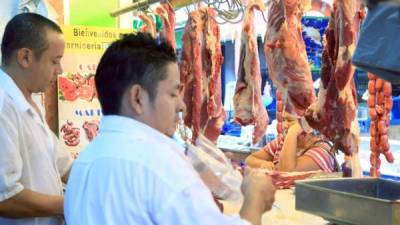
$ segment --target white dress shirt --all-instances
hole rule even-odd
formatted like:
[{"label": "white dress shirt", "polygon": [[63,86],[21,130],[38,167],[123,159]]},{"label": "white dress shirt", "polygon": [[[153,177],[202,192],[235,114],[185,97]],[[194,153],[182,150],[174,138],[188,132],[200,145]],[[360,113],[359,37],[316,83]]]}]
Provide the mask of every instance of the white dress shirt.
[{"label": "white dress shirt", "polygon": [[[14,196],[25,188],[37,192],[50,195],[63,195],[61,178],[70,168],[72,164],[72,159],[69,154],[58,149],[55,135],[49,128],[45,121],[26,100],[22,93],[11,78],[0,68],[0,201],[6,200]],[[0,225],[55,225],[61,224],[61,219],[55,217],[51,217],[20,219],[9,219],[0,217]]]},{"label": "white dress shirt", "polygon": [[221,213],[214,202],[211,194],[191,165],[185,158],[182,147],[169,137],[142,123],[130,118],[119,116],[102,116],[99,135],[95,138],[79,156],[72,169],[67,188],[64,207],[67,224],[76,225],[115,225],[119,224],[130,225],[157,225],[161,224],[170,225],[220,225],[224,224],[235,225],[248,225],[249,223],[238,216],[227,217]]}]

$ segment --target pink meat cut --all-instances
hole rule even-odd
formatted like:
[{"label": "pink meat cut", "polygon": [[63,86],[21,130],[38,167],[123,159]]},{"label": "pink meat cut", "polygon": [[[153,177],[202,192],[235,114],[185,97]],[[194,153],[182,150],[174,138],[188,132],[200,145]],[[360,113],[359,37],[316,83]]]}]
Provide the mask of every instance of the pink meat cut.
[{"label": "pink meat cut", "polygon": [[154,38],[156,38],[157,33],[156,32],[156,26],[154,21],[152,17],[143,13],[140,13],[139,16],[139,18],[141,18],[145,25],[141,28],[140,32],[148,33]]},{"label": "pink meat cut", "polygon": [[190,13],[185,29],[183,37],[183,45],[180,66],[181,82],[183,85],[183,96],[186,107],[186,111],[184,119],[185,125],[192,129],[192,141],[195,142],[200,133],[205,136],[213,142],[216,142],[221,130],[225,117],[221,96],[221,67],[223,59],[220,42],[220,35],[218,25],[212,17],[215,17],[215,12],[212,8],[202,7],[197,10]]},{"label": "pink meat cut", "polygon": [[254,8],[261,11],[265,9],[264,3],[261,1],[250,1],[245,11],[241,42],[241,46],[240,61],[238,75],[233,102],[234,102],[234,118],[236,122],[244,126],[254,124],[253,139],[254,144],[259,142],[264,135],[268,124],[268,116],[265,108],[262,103],[261,96],[261,77],[256,34],[254,29],[253,12]]},{"label": "pink meat cut", "polygon": [[174,49],[176,49],[175,36],[175,25],[176,23],[175,12],[172,6],[172,5],[167,2],[166,3],[162,3],[159,7],[156,8],[156,12],[160,17],[162,21],[163,25],[163,27],[161,35],[167,42],[167,43],[171,44]]},{"label": "pink meat cut", "polygon": [[292,114],[303,116],[306,110],[316,99],[313,87],[313,83],[310,69],[307,57],[304,41],[302,37],[302,32],[301,17],[303,12],[302,5],[300,0],[273,0],[269,7],[267,29],[265,36],[265,42],[264,49],[270,77],[274,84],[282,94],[283,101],[283,105],[287,106],[284,110]]},{"label": "pink meat cut", "polygon": [[268,175],[272,177],[272,182],[277,189],[287,189],[292,187],[295,185],[295,181],[302,180],[306,179],[313,176],[317,174],[319,175],[323,175],[323,173],[321,170],[315,171],[295,172],[286,172],[274,170],[260,170],[263,172]]}]

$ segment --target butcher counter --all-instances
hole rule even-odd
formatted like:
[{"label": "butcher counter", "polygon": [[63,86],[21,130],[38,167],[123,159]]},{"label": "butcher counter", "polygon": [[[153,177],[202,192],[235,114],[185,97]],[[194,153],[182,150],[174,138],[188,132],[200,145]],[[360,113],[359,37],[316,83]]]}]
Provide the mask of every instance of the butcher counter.
[{"label": "butcher counter", "polygon": [[[295,200],[294,189],[286,189],[284,190],[277,190],[275,197],[275,202],[271,210],[265,213],[262,218],[262,225],[326,225],[331,224],[325,220],[320,217],[299,211],[295,209]],[[224,214],[229,215],[238,214],[240,210],[241,202],[231,202],[223,201],[224,209]]]}]

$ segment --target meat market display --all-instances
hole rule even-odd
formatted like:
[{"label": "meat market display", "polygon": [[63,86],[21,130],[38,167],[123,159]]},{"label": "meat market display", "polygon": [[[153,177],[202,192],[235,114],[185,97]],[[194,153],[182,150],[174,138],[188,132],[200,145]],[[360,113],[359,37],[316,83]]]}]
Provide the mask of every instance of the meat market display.
[{"label": "meat market display", "polygon": [[306,118],[308,122],[313,128],[318,130],[336,144],[335,147],[342,151],[348,156],[352,157],[353,176],[361,176],[361,171],[358,160],[359,136],[359,131],[357,115],[357,95],[353,78],[355,70],[351,63],[351,58],[355,48],[357,30],[359,26],[360,17],[360,2],[356,1],[337,0],[334,6],[334,10],[330,19],[326,33],[326,40],[322,58],[321,77],[321,83],[317,101],[306,111]]},{"label": "meat market display", "polygon": [[216,142],[224,122],[225,116],[225,112],[223,108],[221,96],[221,67],[223,59],[221,49],[219,28],[216,22],[212,17],[215,17],[215,10],[205,7],[200,7],[199,9],[190,13],[185,29],[183,37],[183,45],[180,66],[180,77],[183,88],[183,99],[186,105],[186,112],[184,116],[184,121],[186,126],[192,129],[192,141],[194,144],[199,134],[203,134],[213,142]]},{"label": "meat market display", "polygon": [[368,84],[368,91],[369,95],[368,100],[369,114],[371,119],[370,132],[371,137],[370,144],[371,153],[370,156],[370,160],[371,166],[370,171],[370,175],[376,177],[380,177],[380,154],[383,154],[388,162],[393,163],[394,159],[391,151],[390,150],[388,134],[390,120],[389,117],[393,104],[392,99],[392,89],[390,83],[381,79],[377,77],[373,74],[369,73],[368,76],[369,81]]},{"label": "meat market display", "polygon": [[163,28],[161,32],[161,35],[167,42],[168,43],[172,45],[174,49],[176,49],[175,36],[175,22],[176,24],[175,12],[173,8],[170,3],[166,2],[167,3],[163,3],[158,7],[156,8],[156,12],[160,17],[162,21],[163,25]]},{"label": "meat market display", "polygon": [[274,84],[281,93],[283,101],[283,105],[286,106],[284,111],[301,116],[303,116],[306,110],[315,100],[315,96],[310,67],[308,63],[306,51],[302,33],[301,17],[303,13],[301,0],[273,0],[268,8],[268,15],[267,30],[265,36],[264,50],[268,67],[270,77]]},{"label": "meat market display", "polygon": [[254,27],[253,14],[254,9],[261,11],[265,10],[264,3],[260,0],[255,1],[249,1],[245,12],[243,24],[241,43],[241,47],[239,67],[238,75],[233,102],[234,102],[234,120],[243,126],[253,124],[254,128],[252,140],[253,144],[258,143],[264,135],[268,124],[268,115],[263,105],[261,98],[261,77],[259,57],[258,54],[257,39]]}]

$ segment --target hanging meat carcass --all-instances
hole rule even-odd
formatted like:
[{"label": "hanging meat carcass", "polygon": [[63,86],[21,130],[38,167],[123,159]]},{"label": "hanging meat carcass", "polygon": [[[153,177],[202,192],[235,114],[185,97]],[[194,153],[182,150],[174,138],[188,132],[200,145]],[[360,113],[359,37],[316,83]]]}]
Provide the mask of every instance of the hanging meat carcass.
[{"label": "hanging meat carcass", "polygon": [[156,12],[160,17],[162,21],[163,27],[161,34],[162,37],[166,39],[167,43],[170,43],[174,49],[176,49],[175,36],[175,25],[176,23],[175,12],[171,4],[167,2],[161,4],[156,8]]},{"label": "hanging meat carcass", "polygon": [[140,32],[148,33],[154,38],[156,38],[157,33],[156,32],[156,26],[154,21],[152,17],[144,13],[140,13],[139,16],[139,18],[141,18],[145,25],[141,27]]},{"label": "hanging meat carcass", "polygon": [[261,96],[261,83],[262,79],[261,76],[256,34],[254,29],[253,12],[253,8],[264,12],[265,8],[264,3],[260,0],[253,1],[249,1],[245,12],[242,32],[240,60],[238,75],[233,102],[234,102],[234,117],[235,121],[242,125],[254,124],[253,141],[254,144],[259,142],[264,135],[268,124],[268,116],[265,108],[262,103]]},{"label": "hanging meat carcass", "polygon": [[322,57],[321,78],[321,83],[317,101],[306,111],[306,118],[308,122],[313,128],[318,130],[336,144],[335,147],[345,153],[347,161],[351,160],[351,164],[353,176],[361,176],[361,170],[358,157],[359,139],[359,131],[357,115],[357,96],[353,77],[355,69],[350,62],[355,48],[356,38],[360,20],[360,2],[356,1],[341,0],[337,0],[326,31],[325,44]]},{"label": "hanging meat carcass", "polygon": [[370,160],[371,166],[370,171],[370,175],[374,177],[380,177],[380,166],[381,162],[379,157],[382,152],[388,162],[393,163],[394,159],[391,151],[390,150],[388,134],[388,127],[390,122],[389,118],[389,114],[392,108],[393,103],[391,93],[392,91],[391,84],[388,82],[376,77],[374,74],[369,73],[368,76],[369,81],[368,86],[368,91],[369,95],[368,100],[369,113],[371,120],[370,133],[371,137],[370,142],[370,150],[371,148]]},{"label": "hanging meat carcass", "polygon": [[220,36],[218,24],[214,21],[215,12],[212,8],[202,7],[197,10],[190,13],[183,37],[183,43],[180,67],[181,82],[183,85],[183,96],[186,107],[186,112],[184,118],[185,125],[192,129],[192,140],[193,144],[201,133],[213,142],[216,142],[221,130],[225,117],[225,112],[223,109],[221,94],[221,67],[223,59],[220,42]]},{"label": "hanging meat carcass", "polygon": [[301,17],[303,12],[302,8],[302,4],[300,0],[272,0],[268,12],[267,30],[265,36],[265,42],[264,49],[270,77],[274,84],[281,93],[286,112],[300,116],[303,116],[306,110],[315,100],[315,96],[310,67],[308,63],[306,51],[302,33]]}]

